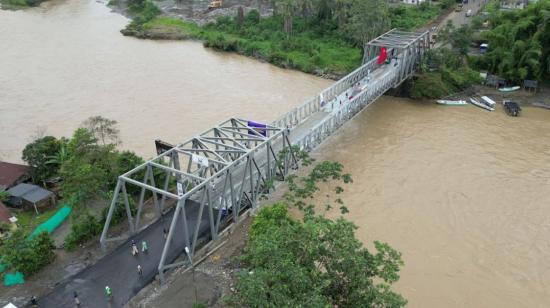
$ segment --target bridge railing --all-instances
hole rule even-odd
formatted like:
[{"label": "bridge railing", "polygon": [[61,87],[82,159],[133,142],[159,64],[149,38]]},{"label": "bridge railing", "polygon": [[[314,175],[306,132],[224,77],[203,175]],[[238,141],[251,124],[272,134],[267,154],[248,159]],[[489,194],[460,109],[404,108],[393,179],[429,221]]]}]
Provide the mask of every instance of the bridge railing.
[{"label": "bridge railing", "polygon": [[365,107],[369,105],[382,95],[395,84],[395,81],[398,76],[398,70],[395,69],[385,75],[379,80],[370,85],[368,89],[364,91],[354,98],[349,103],[342,106],[336,111],[312,128],[309,133],[294,143],[302,149],[310,150],[322,142],[337,129],[354,116]]},{"label": "bridge railing", "polygon": [[376,59],[372,59],[363,65],[341,79],[320,93],[321,94],[310,98],[300,105],[287,112],[271,123],[271,125],[278,127],[293,128],[305,120],[314,113],[321,111],[321,95],[326,103],[330,101],[343,92],[348,89],[361,80],[366,77],[368,73],[373,71],[381,65],[376,63]]}]

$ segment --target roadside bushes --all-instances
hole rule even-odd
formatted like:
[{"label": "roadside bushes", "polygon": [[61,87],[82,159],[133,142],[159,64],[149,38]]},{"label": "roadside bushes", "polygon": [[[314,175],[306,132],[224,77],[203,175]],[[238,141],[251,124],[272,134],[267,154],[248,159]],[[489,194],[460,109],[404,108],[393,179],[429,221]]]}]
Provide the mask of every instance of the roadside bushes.
[{"label": "roadside bushes", "polygon": [[482,80],[478,72],[472,69],[468,65],[468,59],[462,55],[457,51],[450,50],[446,48],[439,48],[428,51],[421,65],[421,74],[417,76],[411,89],[410,96],[415,99],[429,98],[427,99],[441,98],[447,96],[452,93],[463,90],[475,84],[479,84]]},{"label": "roadside bushes", "polygon": [[29,276],[37,272],[45,266],[49,264],[55,259],[55,255],[54,251],[55,247],[53,241],[47,232],[43,232],[29,240],[29,234],[20,228],[12,233],[10,237],[4,240],[0,248],[0,254],[2,257],[1,263],[6,264],[9,269],[14,271],[18,271],[22,273],[26,276]]},{"label": "roadside bushes", "polygon": [[[99,235],[101,232],[106,220],[108,214],[109,206],[106,206],[101,213],[101,219],[96,218],[95,216],[87,212],[80,215],[73,219],[70,233],[65,239],[65,248],[70,251],[74,250],[79,245],[84,243]],[[123,221],[125,221],[127,216],[125,207],[123,197],[119,195],[118,205],[116,206],[111,219],[111,226],[117,225]],[[136,214],[137,210],[133,199],[130,196],[128,199],[132,215]],[[107,195],[112,199],[112,191]]]},{"label": "roadside bushes", "polygon": [[70,251],[78,247],[78,245],[85,242],[89,240],[100,233],[102,229],[102,225],[100,221],[94,216],[88,213],[86,213],[73,220],[70,233],[65,239],[65,248]]}]

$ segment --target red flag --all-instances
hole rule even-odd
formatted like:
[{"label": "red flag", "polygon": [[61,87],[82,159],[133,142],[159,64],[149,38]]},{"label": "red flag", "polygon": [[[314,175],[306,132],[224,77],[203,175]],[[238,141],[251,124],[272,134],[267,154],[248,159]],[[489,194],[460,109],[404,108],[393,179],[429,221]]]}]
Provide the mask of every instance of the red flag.
[{"label": "red flag", "polygon": [[385,62],[387,58],[387,52],[385,47],[381,47],[379,56],[377,60],[377,64],[381,64]]}]

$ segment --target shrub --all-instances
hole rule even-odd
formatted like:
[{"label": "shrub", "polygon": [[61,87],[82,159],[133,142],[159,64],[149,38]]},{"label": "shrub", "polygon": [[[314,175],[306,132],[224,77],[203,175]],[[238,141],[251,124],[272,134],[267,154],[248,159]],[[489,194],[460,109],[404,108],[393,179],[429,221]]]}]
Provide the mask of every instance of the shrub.
[{"label": "shrub", "polygon": [[250,24],[252,25],[257,24],[260,22],[260,15],[259,11],[255,10],[251,10],[246,16],[245,19],[245,23]]},{"label": "shrub", "polygon": [[2,255],[2,261],[10,270],[22,272],[26,277],[34,274],[54,260],[55,256],[54,250],[55,248],[53,241],[47,232],[43,232],[31,239],[27,239],[29,234],[21,229],[18,229],[12,233],[10,237],[0,247],[0,255]]},{"label": "shrub", "polygon": [[97,218],[87,213],[80,215],[75,219],[74,219],[71,227],[71,231],[65,239],[65,248],[70,251],[75,249],[78,245],[83,243],[100,234],[102,228],[102,224]]}]

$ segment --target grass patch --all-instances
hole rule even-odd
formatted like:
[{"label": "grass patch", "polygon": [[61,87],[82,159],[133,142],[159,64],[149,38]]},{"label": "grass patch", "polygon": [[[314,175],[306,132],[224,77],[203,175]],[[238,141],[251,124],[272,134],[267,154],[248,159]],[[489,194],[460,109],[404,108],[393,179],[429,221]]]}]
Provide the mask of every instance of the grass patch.
[{"label": "grass patch", "polygon": [[420,5],[415,6],[407,5],[401,5],[395,6],[390,8],[391,24],[392,28],[397,28],[407,30],[413,30],[426,25],[427,23],[436,18],[440,15],[442,10],[439,5],[431,5],[425,2]]},{"label": "grass patch", "polygon": [[34,209],[28,210],[15,215],[18,220],[18,225],[26,231],[31,232],[39,225],[54,215],[64,204],[59,201],[54,208],[49,209],[44,212],[37,215]]}]

